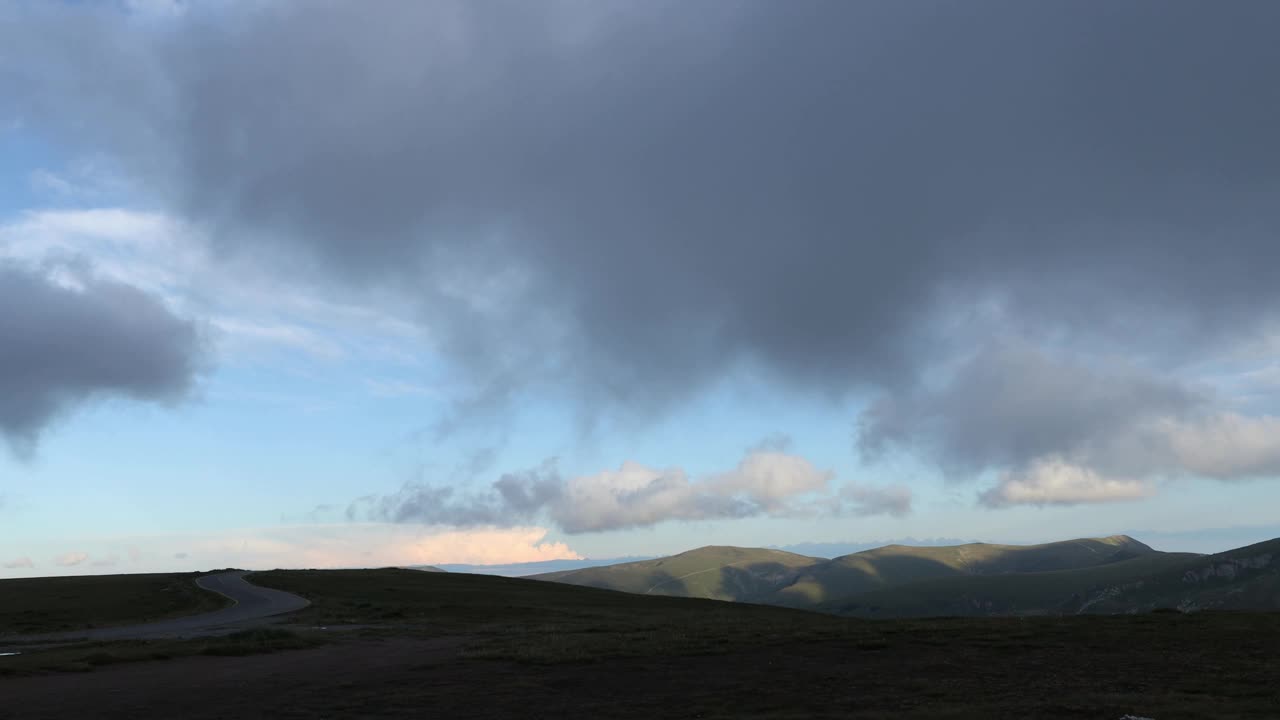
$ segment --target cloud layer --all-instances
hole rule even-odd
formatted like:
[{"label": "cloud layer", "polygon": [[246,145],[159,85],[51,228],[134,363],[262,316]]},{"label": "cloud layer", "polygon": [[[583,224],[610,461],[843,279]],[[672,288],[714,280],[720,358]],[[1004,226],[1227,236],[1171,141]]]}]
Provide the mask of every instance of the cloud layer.
[{"label": "cloud layer", "polygon": [[[107,11],[23,6],[6,8],[0,38],[17,62],[0,82],[11,109],[65,139],[108,151],[177,213],[203,226],[222,246],[256,253],[267,247],[296,251],[344,282],[403,288],[445,354],[476,375],[478,402],[509,397],[512,388],[546,380],[566,385],[587,405],[641,414],[667,408],[742,363],[763,368],[792,386],[830,391],[907,381],[969,339],[945,331],[957,322],[1097,343],[1132,353],[1195,357],[1215,339],[1236,339],[1275,319],[1279,156],[1274,150],[1280,100],[1260,86],[1259,68],[1280,66],[1280,49],[1268,31],[1280,18],[1275,3],[1239,2],[1225,9],[1183,0],[1123,4],[982,2],[747,4],[386,2],[375,13],[341,2],[200,4],[160,22]],[[78,81],[91,70],[99,82],[89,94]]]},{"label": "cloud layer", "polygon": [[[736,372],[828,398],[863,390],[880,399],[860,418],[859,445],[869,458],[890,447],[917,451],[954,477],[993,476],[986,505],[1100,502],[1145,497],[1165,478],[1192,475],[1228,480],[1280,475],[1276,407],[1246,412],[1191,378],[1280,326],[1280,146],[1280,95],[1268,91],[1266,69],[1280,67],[1280,4],[1245,0],[1220,7],[1192,0],[1109,3],[927,0],[909,3],[645,3],[575,0],[417,3],[381,2],[376,13],[341,1],[201,4],[161,18],[69,5],[8,5],[0,10],[0,113],[24,118],[53,144],[103,154],[159,206],[196,229],[223,256],[318,279],[336,292],[378,289],[469,382],[455,398],[461,409],[497,409],[531,389],[577,404],[584,414],[654,418]],[[903,491],[853,487],[823,495],[824,474],[765,448],[730,473],[704,478],[632,463],[589,477],[562,479],[550,467],[502,478],[483,494],[420,485],[357,503],[353,515],[465,526],[546,518],[568,532],[815,511],[810,501],[856,513],[906,513],[911,498]],[[182,322],[128,287],[96,280],[73,290],[13,270],[0,289],[0,308],[64,308],[27,329],[28,312],[0,316],[34,360],[0,358],[0,431],[22,446],[52,418],[97,393],[172,398],[190,377],[191,346]],[[296,329],[220,321],[225,332],[332,351]],[[98,338],[88,366],[72,362],[85,338]],[[42,351],[46,328],[76,352]],[[390,393],[427,392],[425,384],[374,384]],[[119,347],[147,349],[120,365]]]},{"label": "cloud layer", "polygon": [[861,516],[884,514],[902,516],[911,510],[911,490],[901,486],[876,487],[847,484],[837,490],[831,489],[832,473],[819,470],[803,457],[768,450],[751,450],[733,470],[694,480],[681,468],[655,469],[633,461],[593,475],[562,479],[552,463],[524,473],[504,475],[492,484],[488,492],[467,495],[445,486],[409,484],[393,495],[361,497],[347,508],[347,518],[449,526],[506,525],[546,518],[566,533],[574,534],[653,526],[668,521],[692,521],[755,517],[793,517],[846,513]]}]

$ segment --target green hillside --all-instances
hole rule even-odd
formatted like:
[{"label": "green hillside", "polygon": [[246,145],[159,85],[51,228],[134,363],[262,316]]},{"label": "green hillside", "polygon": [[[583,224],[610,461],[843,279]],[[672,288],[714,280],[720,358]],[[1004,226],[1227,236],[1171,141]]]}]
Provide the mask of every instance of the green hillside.
[{"label": "green hillside", "polygon": [[1280,609],[1280,539],[1212,556],[1160,552],[1126,535],[1023,546],[977,543],[939,547],[888,546],[826,560],[775,550],[709,546],[666,558],[533,576],[537,579],[642,594],[692,597],[770,604],[866,617],[1037,615],[1140,612],[1159,608],[1200,609]]},{"label": "green hillside", "polygon": [[54,632],[140,623],[215,610],[231,602],[223,596],[203,589],[195,584],[198,573],[167,573],[163,574],[144,574],[8,579],[0,580],[0,635]]},{"label": "green hillside", "polygon": [[671,595],[774,604],[802,608],[827,608],[863,592],[936,578],[1037,572],[1098,566],[1161,553],[1125,535],[1104,538],[1082,539],[1028,546],[999,545],[982,543],[937,547],[888,546],[827,560],[777,550],[710,546],[664,558],[531,576],[536,579],[643,594]]},{"label": "green hillside", "polygon": [[855,594],[817,607],[831,612],[868,617],[1029,615],[1052,614],[1107,614],[1145,612],[1163,608],[1190,611],[1207,609],[1230,610],[1280,610],[1280,539],[1209,556],[1181,553],[1154,553],[1097,566],[1049,572],[957,576],[918,581]]},{"label": "green hillside", "polygon": [[708,546],[665,558],[531,576],[535,579],[642,594],[692,597],[749,602],[757,602],[771,595],[780,587],[790,584],[803,569],[826,561],[777,550],[713,546]]},{"label": "green hillside", "polygon": [[1110,588],[1096,596],[1087,611],[1105,613],[1147,611],[1159,608],[1177,608],[1185,611],[1206,610],[1280,610],[1280,538],[1208,556],[1195,556],[1121,586]]},{"label": "green hillside", "polygon": [[1041,572],[1100,566],[1160,553],[1130,537],[1121,535],[1102,538],[1089,538],[1026,546],[973,543],[955,546],[921,547],[893,545],[844,556],[810,567],[799,575],[794,583],[782,588],[768,599],[769,603],[795,607],[829,607],[860,593],[931,579]]},{"label": "green hillside", "polygon": [[1111,588],[1122,587],[1150,574],[1182,565],[1199,556],[1171,553],[1154,553],[1096,566],[1041,572],[940,577],[901,584],[841,597],[820,605],[816,609],[842,614],[869,617],[896,617],[1078,614],[1088,610],[1092,601]]}]

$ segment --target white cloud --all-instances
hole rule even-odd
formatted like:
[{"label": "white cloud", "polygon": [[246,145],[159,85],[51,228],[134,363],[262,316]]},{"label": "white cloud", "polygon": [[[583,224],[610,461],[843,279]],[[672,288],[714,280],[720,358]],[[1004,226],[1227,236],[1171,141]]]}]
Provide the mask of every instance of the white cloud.
[{"label": "white cloud", "polygon": [[1226,480],[1262,477],[1280,477],[1280,416],[1249,417],[1234,413],[1219,413],[1190,422],[1170,422],[1161,427],[1177,463],[1191,473],[1202,476]]},{"label": "white cloud", "polygon": [[1089,468],[1071,464],[1060,459],[1037,460],[1024,472],[1004,474],[997,485],[981,494],[980,501],[991,508],[1012,505],[1067,505],[1138,500],[1151,496],[1154,492],[1153,484],[1143,480],[1106,477]]},{"label": "white cloud", "polygon": [[728,507],[721,496],[711,493],[700,493],[682,469],[657,470],[629,460],[616,469],[571,479],[564,486],[563,493],[554,506],[553,515],[568,532],[584,532],[652,525],[667,520],[693,520],[727,513]]},{"label": "white cloud", "polygon": [[[1194,476],[1226,481],[1280,477],[1280,418],[1272,416],[1251,417],[1233,413],[1218,413],[1185,418],[1168,418],[1128,428],[1111,439],[1110,452],[1118,457],[1081,456],[1077,461],[1055,456],[1035,459],[1025,469],[1005,472],[996,486],[980,496],[983,504],[994,507],[1023,504],[1040,505],[1098,503],[1144,499],[1156,493],[1155,479]],[[1131,472],[1125,476],[1109,473],[1104,468],[1110,465],[1126,465]]]},{"label": "white cloud", "polygon": [[978,352],[941,384],[882,399],[862,414],[859,441],[864,454],[872,458],[889,446],[906,446],[924,453],[953,478],[966,478],[993,471],[1000,477],[997,485],[980,498],[988,506],[1096,503],[1138,499],[1154,494],[1157,480],[1190,477],[1230,480],[1280,476],[1280,416],[1227,411],[1231,401],[1205,386],[1127,363],[1077,356],[1051,356],[1042,349],[1016,343],[997,343]]},{"label": "white cloud", "polygon": [[761,449],[749,452],[735,469],[695,481],[679,468],[659,470],[634,462],[626,462],[618,469],[570,479],[552,506],[551,516],[567,532],[573,533],[641,527],[672,520],[702,520],[761,516],[776,517],[805,517],[820,514],[888,515],[901,516],[910,512],[912,492],[904,486],[877,487],[849,484],[832,493],[833,472],[819,469],[804,457]]},{"label": "white cloud", "polygon": [[55,558],[55,563],[62,567],[71,567],[80,565],[89,559],[89,554],[82,552],[67,552]]},{"label": "white cloud", "polygon": [[563,480],[551,461],[533,470],[502,475],[487,492],[466,494],[448,486],[409,484],[393,495],[360,497],[347,508],[348,517],[407,523],[441,524],[460,527],[518,523],[545,518],[570,535],[651,526],[670,521],[693,521],[753,517],[794,517],[849,513],[862,516],[881,514],[902,515],[910,511],[911,495],[909,488],[848,486],[840,494],[831,490],[832,472],[819,469],[803,457],[774,451],[750,450],[733,470],[696,479],[680,468],[658,469],[628,460],[617,469]]},{"label": "white cloud", "polygon": [[[430,337],[399,297],[374,290],[358,291],[314,284],[302,269],[283,275],[262,259],[212,252],[210,240],[197,228],[164,214],[111,207],[30,211],[0,225],[0,258],[51,269],[91,265],[96,276],[127,284],[158,296],[186,316],[206,319],[222,359],[231,360],[273,349],[329,360],[342,360],[355,353],[411,359],[422,354]],[[55,183],[61,176],[41,174],[42,182]],[[60,276],[74,283],[74,273],[60,272]]]},{"label": "white cloud", "polygon": [[820,471],[805,458],[776,451],[764,450],[749,453],[734,470],[714,478],[709,483],[710,488],[719,493],[745,495],[767,512],[783,509],[787,500],[798,495],[824,490],[835,474],[830,471]]},{"label": "white cloud", "polygon": [[6,569],[31,569],[35,567],[33,561],[28,557],[20,557],[5,563],[1,566]]}]

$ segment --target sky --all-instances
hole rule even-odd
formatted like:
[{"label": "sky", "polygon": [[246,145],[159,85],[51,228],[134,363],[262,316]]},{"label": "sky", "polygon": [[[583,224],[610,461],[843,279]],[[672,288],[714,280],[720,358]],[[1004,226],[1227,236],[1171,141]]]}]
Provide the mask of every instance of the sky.
[{"label": "sky", "polygon": [[1265,0],[843,2],[545,0],[339,2],[267,0],[0,1],[0,577],[205,569],[509,563],[667,554],[709,544],[778,547],[938,538],[1024,543],[1129,532],[1161,549],[1215,552],[1280,534],[1280,92],[1279,4]]}]

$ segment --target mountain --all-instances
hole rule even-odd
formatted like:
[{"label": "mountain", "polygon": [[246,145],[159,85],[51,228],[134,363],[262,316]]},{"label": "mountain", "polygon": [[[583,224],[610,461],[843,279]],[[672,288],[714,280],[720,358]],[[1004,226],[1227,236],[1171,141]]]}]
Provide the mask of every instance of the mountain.
[{"label": "mountain", "polygon": [[1024,546],[975,543],[938,547],[891,545],[827,560],[777,550],[710,546],[665,558],[531,576],[536,579],[644,594],[684,596],[788,606],[863,617],[980,616],[1145,612],[1165,608],[1185,610],[1214,609],[1280,610],[1280,538],[1214,555],[1159,552],[1127,535],[1119,535]]},{"label": "mountain", "polygon": [[893,545],[843,556],[809,567],[790,584],[781,588],[768,600],[771,604],[809,608],[828,607],[857,594],[935,578],[1000,575],[1074,569],[1105,565],[1143,556],[1161,553],[1130,537],[1119,535],[1102,538],[1085,538],[1028,546],[971,543],[951,546],[925,547]]},{"label": "mountain", "polygon": [[1121,584],[1104,588],[1091,597],[1087,611],[1106,613],[1148,611],[1163,608],[1172,608],[1185,611],[1208,610],[1280,610],[1280,538],[1208,556],[1192,556],[1179,563]]},{"label": "mountain", "polygon": [[[869,617],[977,616],[1073,614],[1089,611],[1096,599],[1154,573],[1180,566],[1198,556],[1172,553],[1153,553],[1104,564],[1049,571],[979,575],[955,575],[912,581],[834,598],[814,608],[839,614]],[[1102,612],[1102,607],[1093,607],[1093,612]]]},{"label": "mountain", "polygon": [[1155,553],[1153,549],[1125,535],[1107,538],[1075,540],[1031,546],[998,545],[977,543],[949,546],[915,547],[896,544],[826,560],[772,549],[707,546],[669,557],[607,566],[531,575],[536,579],[637,593],[697,597],[808,608],[826,608],[861,592],[937,577],[1019,573],[1100,565]]},{"label": "mountain", "polygon": [[664,558],[530,576],[536,579],[643,594],[665,595],[749,602],[759,602],[795,580],[801,570],[824,561],[820,559],[771,549],[708,546]]},{"label": "mountain", "polygon": [[841,614],[875,617],[958,615],[964,616],[1149,612],[1156,609],[1199,610],[1280,610],[1280,538],[1209,556],[1181,553],[1156,553],[1105,565],[1061,571],[992,576],[949,577],[909,583],[854,595],[818,608]]}]

